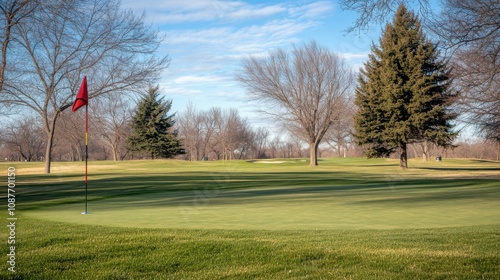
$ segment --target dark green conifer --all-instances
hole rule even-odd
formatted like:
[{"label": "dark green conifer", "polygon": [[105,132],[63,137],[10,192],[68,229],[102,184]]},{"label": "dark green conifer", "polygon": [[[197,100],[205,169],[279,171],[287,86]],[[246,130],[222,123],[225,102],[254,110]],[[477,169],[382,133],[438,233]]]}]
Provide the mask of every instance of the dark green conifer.
[{"label": "dark green conifer", "polygon": [[165,101],[159,97],[159,88],[155,87],[148,90],[148,94],[144,96],[140,102],[132,119],[131,125],[132,129],[132,133],[128,140],[129,148],[132,151],[140,151],[149,153],[152,159],[160,157],[167,158],[183,153],[180,141],[177,138],[176,131],[171,130],[174,124],[174,114],[168,116],[168,113],[171,108],[172,100]]},{"label": "dark green conifer", "polygon": [[384,157],[400,150],[400,164],[401,168],[407,168],[407,144],[429,141],[443,147],[450,146],[456,136],[451,123],[456,117],[449,109],[454,97],[450,90],[450,82],[449,71],[444,60],[440,58],[435,45],[425,38],[418,18],[402,5],[398,8],[393,24],[387,24],[382,36],[379,41],[380,46],[372,45],[372,51],[358,78],[359,83],[356,89],[356,104],[359,110],[355,116],[355,134],[358,144],[367,146],[367,157]]}]

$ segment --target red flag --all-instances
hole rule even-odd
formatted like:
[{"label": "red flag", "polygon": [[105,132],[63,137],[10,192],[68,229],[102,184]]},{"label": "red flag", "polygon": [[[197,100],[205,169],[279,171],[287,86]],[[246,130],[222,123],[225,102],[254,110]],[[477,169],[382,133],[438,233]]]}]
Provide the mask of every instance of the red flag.
[{"label": "red flag", "polygon": [[75,101],[73,105],[72,110],[74,112],[80,108],[81,107],[88,104],[88,98],[87,79],[85,75],[79,90]]}]

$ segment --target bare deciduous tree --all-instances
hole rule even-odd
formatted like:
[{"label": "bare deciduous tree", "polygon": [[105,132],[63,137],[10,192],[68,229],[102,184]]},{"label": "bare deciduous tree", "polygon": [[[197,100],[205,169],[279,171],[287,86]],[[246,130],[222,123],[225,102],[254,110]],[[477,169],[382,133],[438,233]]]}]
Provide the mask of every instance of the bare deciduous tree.
[{"label": "bare deciduous tree", "polygon": [[128,153],[126,146],[126,142],[131,133],[130,121],[132,118],[132,113],[133,111],[125,93],[111,93],[113,94],[104,95],[97,98],[95,104],[92,108],[92,122],[95,133],[95,135],[103,141],[109,149],[111,155],[114,161],[123,160]]},{"label": "bare deciduous tree", "polygon": [[189,105],[186,111],[179,115],[177,124],[179,131],[179,135],[184,147],[186,154],[188,160],[200,160],[204,158],[210,158],[226,160],[248,158],[253,155],[255,147],[255,134],[245,119],[241,117],[236,109],[225,110],[215,107],[205,111],[197,112],[193,105]]},{"label": "bare deciduous tree", "polygon": [[29,117],[15,124],[8,127],[7,128],[4,135],[6,144],[12,149],[12,152],[16,152],[26,161],[40,160],[43,154],[43,149],[45,145],[45,141],[42,128],[39,124],[33,117]]},{"label": "bare deciduous tree", "polygon": [[227,111],[219,110],[215,116],[217,130],[216,131],[215,138],[220,146],[221,156],[223,160],[228,160],[235,159],[237,153],[244,153],[246,148],[248,137],[248,126],[246,120],[241,118],[238,113],[237,109],[231,109]]},{"label": "bare deciduous tree", "polygon": [[0,29],[1,27],[0,36],[1,49],[0,68],[0,92],[3,88],[6,67],[7,65],[7,57],[9,46],[11,42],[12,38],[12,30],[16,25],[21,24],[22,20],[26,17],[30,15],[38,5],[38,0],[6,0],[0,2],[0,10],[2,14],[0,22]]},{"label": "bare deciduous tree", "polygon": [[200,159],[205,156],[204,152],[202,145],[203,138],[207,136],[203,132],[209,130],[203,124],[203,115],[197,112],[195,107],[191,102],[183,113],[179,115],[175,126],[179,128],[179,138],[182,139],[182,144],[184,148],[187,159],[191,161],[196,161]]},{"label": "bare deciduous tree", "polygon": [[401,4],[409,7],[414,5],[418,6],[420,13],[425,15],[430,10],[429,1],[427,0],[339,0],[342,9],[356,12],[358,16],[353,26],[346,31],[351,32],[356,30],[367,29],[371,25],[375,23],[379,24],[384,23],[391,18]]},{"label": "bare deciduous tree", "polygon": [[344,105],[340,109],[338,116],[338,119],[334,120],[331,127],[325,136],[325,141],[329,146],[337,151],[339,157],[347,157],[347,151],[351,145],[354,145],[353,132],[354,134],[354,120],[353,120],[356,108],[352,99],[353,98],[347,98],[342,101]]},{"label": "bare deciduous tree", "polygon": [[500,3],[496,0],[441,0],[443,9],[438,19],[435,19],[432,26],[434,31],[441,37],[442,43],[449,47],[455,46],[460,47],[465,46],[485,53],[496,54],[500,53],[499,39],[500,35]]},{"label": "bare deciduous tree", "polygon": [[[83,129],[85,122],[85,113],[83,110],[76,113],[74,113],[67,111],[61,113],[57,124],[57,128],[54,135],[53,152],[54,153],[58,154],[58,158],[62,158],[63,154],[71,160],[77,160],[81,161],[85,160],[85,130]],[[91,123],[90,126],[90,131],[92,136],[94,130]]]},{"label": "bare deciduous tree", "polygon": [[310,152],[310,166],[318,165],[317,158],[318,146],[338,114],[342,99],[352,92],[352,86],[355,80],[353,72],[345,63],[343,59],[325,48],[321,47],[315,42],[311,42],[300,47],[295,46],[290,54],[281,48],[264,57],[254,57],[244,60],[242,69],[236,78],[247,88],[250,99],[260,102],[262,112],[273,117],[279,121],[291,132],[298,135],[309,144]]},{"label": "bare deciduous tree", "polygon": [[46,173],[50,173],[51,154],[57,120],[62,111],[71,106],[83,75],[89,77],[89,99],[114,91],[133,90],[153,83],[161,71],[168,67],[169,57],[157,57],[156,52],[161,41],[156,32],[144,24],[144,18],[122,9],[118,0],[105,1],[93,0],[72,0],[68,1],[58,0],[40,3],[31,16],[16,26],[17,50],[16,67],[9,70],[4,83],[5,92],[0,101],[28,108],[40,115],[46,135],[45,168]]},{"label": "bare deciduous tree", "polygon": [[200,117],[201,123],[201,133],[199,141],[200,146],[199,150],[202,157],[206,158],[210,157],[210,151],[214,150],[212,146],[216,145],[214,138],[216,127],[216,120],[214,116],[217,114],[217,108],[212,108],[207,111],[201,113]]},{"label": "bare deciduous tree", "polygon": [[461,92],[459,106],[464,117],[468,123],[479,129],[480,133],[486,138],[500,142],[500,57],[495,59],[491,55],[478,53],[473,51],[464,51],[459,53],[453,64],[454,67],[455,83],[456,88]]},{"label": "bare deciduous tree", "polygon": [[500,2],[492,0],[443,0],[446,7],[442,17],[437,22],[434,30],[440,37],[444,46],[454,50],[453,65],[453,74],[455,78],[457,88],[462,94],[461,106],[464,114],[470,123],[479,128],[485,137],[500,142],[500,15]]},{"label": "bare deciduous tree", "polygon": [[266,151],[265,149],[268,144],[269,138],[270,133],[268,129],[261,127],[259,127],[254,133],[253,140],[254,138],[255,148],[254,147],[255,153],[253,157],[254,158],[266,158]]}]

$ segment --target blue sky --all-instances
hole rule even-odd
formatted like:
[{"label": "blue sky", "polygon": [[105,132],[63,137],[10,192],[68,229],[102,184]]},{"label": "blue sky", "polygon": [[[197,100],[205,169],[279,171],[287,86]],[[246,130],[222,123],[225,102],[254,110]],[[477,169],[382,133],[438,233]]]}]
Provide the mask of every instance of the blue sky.
[{"label": "blue sky", "polygon": [[359,68],[368,56],[371,41],[377,41],[380,34],[380,27],[375,25],[370,32],[362,33],[346,34],[345,29],[354,23],[355,15],[341,10],[335,1],[272,1],[194,0],[187,1],[171,0],[126,0],[122,2],[125,8],[129,8],[140,14],[144,11],[146,15],[146,21],[154,25],[165,38],[160,49],[161,54],[168,54],[172,59],[169,69],[163,74],[160,84],[161,91],[168,98],[173,100],[173,111],[182,112],[190,102],[199,110],[205,110],[215,106],[223,108],[239,108],[241,115],[245,117],[252,123],[257,124],[262,121],[247,100],[244,89],[234,80],[235,73],[241,65],[242,59],[251,55],[262,55],[278,48],[290,49],[293,45],[315,40],[320,44],[341,55],[355,68]]}]

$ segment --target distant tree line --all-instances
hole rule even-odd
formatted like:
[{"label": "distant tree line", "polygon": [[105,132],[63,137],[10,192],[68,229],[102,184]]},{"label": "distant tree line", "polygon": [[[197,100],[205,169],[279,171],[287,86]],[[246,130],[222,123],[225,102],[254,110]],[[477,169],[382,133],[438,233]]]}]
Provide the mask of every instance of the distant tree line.
[{"label": "distant tree line", "polygon": [[184,158],[191,161],[212,159],[221,160],[239,159],[259,156],[257,137],[263,138],[264,135],[255,135],[262,132],[255,132],[246,120],[241,117],[236,109],[224,110],[220,108],[212,108],[203,111],[197,112],[193,105],[190,105],[184,113],[180,115],[178,121],[179,135],[185,150],[186,154]]},{"label": "distant tree line", "polygon": [[[216,107],[204,110],[198,110],[191,104],[183,111],[175,115],[175,124],[170,131],[175,131],[185,153],[174,156],[174,158],[194,161],[211,160],[283,158],[303,158],[309,156],[309,149],[306,142],[295,135],[281,131],[277,132],[266,127],[253,127],[245,118],[241,117],[237,109],[224,109]],[[94,108],[90,113],[90,127],[89,160],[120,160],[152,158],[149,152],[132,152],[129,148],[128,140],[132,133],[131,122],[136,106],[122,100],[120,95],[110,95],[94,99]],[[33,117],[27,117],[20,121],[4,127],[0,140],[0,160],[23,161],[44,161],[45,138],[41,124]],[[441,148],[426,142],[410,144],[408,148],[408,157],[434,161],[435,156],[500,160],[500,148],[495,141],[464,139],[455,142],[457,147],[450,149]],[[83,161],[85,148],[84,132],[83,127],[84,117],[83,113],[63,112],[56,133],[53,154],[53,159],[57,161]],[[344,157],[363,156],[365,151],[362,147],[357,145],[352,135],[354,128],[352,116],[345,119],[351,123],[337,122],[328,132],[318,150],[319,157]]]}]

